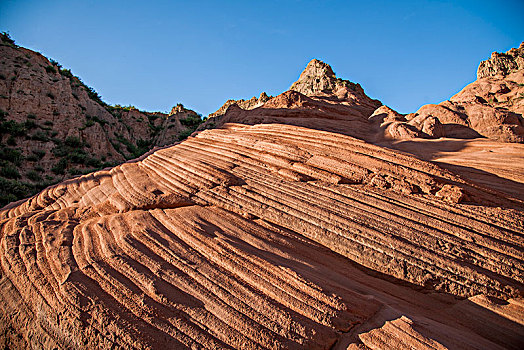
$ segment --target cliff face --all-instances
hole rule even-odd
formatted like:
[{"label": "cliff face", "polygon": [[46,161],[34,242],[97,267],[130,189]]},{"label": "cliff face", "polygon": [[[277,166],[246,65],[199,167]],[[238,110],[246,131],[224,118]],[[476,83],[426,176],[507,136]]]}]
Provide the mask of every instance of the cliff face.
[{"label": "cliff face", "polygon": [[178,141],[180,136],[187,136],[200,118],[195,112],[185,109],[180,110],[173,114],[143,112],[131,107],[115,107],[105,104],[95,91],[85,85],[67,69],[63,69],[58,63],[50,61],[39,53],[18,46],[2,33],[0,45],[0,154],[1,158],[0,181],[0,205],[25,197],[50,184],[78,174],[109,166],[140,155],[157,145],[165,145]]}]

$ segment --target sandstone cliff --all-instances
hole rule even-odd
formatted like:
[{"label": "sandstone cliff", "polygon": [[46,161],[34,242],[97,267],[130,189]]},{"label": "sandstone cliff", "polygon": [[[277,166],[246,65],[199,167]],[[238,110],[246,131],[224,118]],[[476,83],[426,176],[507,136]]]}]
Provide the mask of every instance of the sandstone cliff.
[{"label": "sandstone cliff", "polygon": [[0,36],[0,166],[0,207],[10,201],[26,197],[50,184],[78,174],[113,165],[138,156],[155,146],[173,143],[186,136],[199,124],[200,118],[195,112],[182,108],[171,114],[142,112],[132,107],[109,106],[103,102],[95,91],[87,86],[69,70],[33,51],[17,46],[5,33]]}]

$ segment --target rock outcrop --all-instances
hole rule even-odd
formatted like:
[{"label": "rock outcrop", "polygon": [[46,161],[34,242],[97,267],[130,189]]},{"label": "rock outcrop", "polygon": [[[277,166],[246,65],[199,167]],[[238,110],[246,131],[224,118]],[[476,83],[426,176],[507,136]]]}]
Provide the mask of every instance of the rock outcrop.
[{"label": "rock outcrop", "polygon": [[308,64],[297,81],[292,84],[290,90],[298,92],[307,96],[343,104],[356,107],[360,107],[367,110],[368,116],[377,108],[381,105],[380,101],[369,98],[365,93],[361,86],[357,83],[353,83],[347,80],[337,78],[330,65],[316,59],[312,59]]},{"label": "rock outcrop", "polygon": [[13,200],[24,198],[49,185],[72,176],[120,163],[127,159],[134,158],[154,147],[173,143],[194,130],[200,119],[195,112],[185,109],[169,116],[163,113],[142,112],[132,107],[109,106],[103,102],[95,91],[84,84],[68,70],[38,53],[18,46],[3,33],[0,37],[0,163],[0,205],[4,205]]},{"label": "rock outcrop", "polygon": [[292,84],[290,90],[269,99],[263,104],[251,109],[244,108],[234,103],[229,106],[223,115],[210,118],[200,126],[199,130],[219,127],[227,123],[242,123],[246,124],[271,123],[278,123],[317,128],[323,130],[337,132],[363,139],[375,138],[374,133],[368,119],[373,112],[381,105],[380,101],[369,98],[360,85],[336,77],[330,65],[315,59],[309,63],[296,82]]},{"label": "rock outcrop", "polygon": [[255,96],[248,100],[241,99],[239,100],[235,100],[231,99],[225,102],[216,112],[209,114],[208,118],[216,118],[221,116],[225,114],[227,110],[231,105],[235,105],[245,110],[250,110],[262,106],[266,102],[272,98],[263,91],[258,98]]},{"label": "rock outcrop", "polygon": [[504,53],[493,52],[490,59],[487,60],[480,63],[477,72],[477,79],[483,79],[481,78],[500,76],[504,77],[517,71],[524,69],[524,42],[522,42],[519,48],[511,48],[508,52]]},{"label": "rock outcrop", "polygon": [[418,124],[425,123],[428,118],[437,118],[442,126],[437,126],[439,130],[436,135],[453,138],[473,138],[484,137],[499,141],[524,143],[524,47],[522,43],[518,49],[512,49],[505,53],[494,52],[489,60],[481,62],[478,69],[477,80],[449,99],[437,105],[431,104],[423,106],[415,113],[406,115],[409,124]]},{"label": "rock outcrop", "polygon": [[[360,85],[336,77],[330,65],[314,58],[308,65],[288,91],[267,101],[262,105],[256,105],[256,113],[245,112],[249,108],[234,108],[236,103],[231,103],[220,116],[210,118],[201,126],[200,130],[221,126],[226,123],[243,123],[247,124],[268,123],[279,123],[318,128],[322,130],[338,132],[372,142],[378,142],[382,140],[401,140],[419,138],[437,138],[441,137],[467,139],[486,137],[494,140],[506,142],[524,142],[524,70],[520,68],[520,63],[514,63],[511,69],[505,69],[502,62],[499,71],[505,71],[506,75],[497,74],[481,78],[465,87],[462,91],[442,103],[425,105],[414,113],[402,115],[366,95]],[[509,50],[506,55],[513,58],[513,62],[521,62],[522,48]],[[484,66],[494,70],[499,60],[492,60],[481,63],[479,69]],[[283,109],[294,109],[292,113]],[[317,125],[313,125],[316,119]]]}]

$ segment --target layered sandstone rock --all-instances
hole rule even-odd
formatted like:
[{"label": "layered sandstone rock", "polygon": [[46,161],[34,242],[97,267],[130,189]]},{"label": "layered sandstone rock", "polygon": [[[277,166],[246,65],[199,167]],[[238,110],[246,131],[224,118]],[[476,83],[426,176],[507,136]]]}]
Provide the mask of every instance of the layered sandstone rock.
[{"label": "layered sandstone rock", "polygon": [[[67,181],[21,203],[9,205],[0,214],[0,293],[2,335],[26,346],[52,348],[168,347],[326,349],[333,346],[403,348],[398,344],[425,344],[432,348],[462,344],[462,348],[517,348],[522,334],[522,314],[500,307],[496,318],[479,303],[465,303],[458,298],[482,294],[498,300],[519,299],[523,287],[524,253],[522,204],[490,189],[469,182],[430,163],[343,135],[295,126],[268,124],[249,126],[229,123],[223,129],[207,130],[175,146],[156,151],[141,160]],[[521,323],[496,321],[508,314]]]}]

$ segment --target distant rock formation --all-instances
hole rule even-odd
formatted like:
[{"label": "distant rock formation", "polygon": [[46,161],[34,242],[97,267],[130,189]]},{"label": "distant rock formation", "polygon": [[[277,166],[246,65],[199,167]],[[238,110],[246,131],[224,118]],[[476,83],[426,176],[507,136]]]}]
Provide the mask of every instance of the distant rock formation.
[{"label": "distant rock formation", "polygon": [[[266,95],[246,101],[248,106],[254,108],[246,108],[232,100],[228,101],[219,111],[224,114],[212,114],[205,123],[200,126],[200,130],[221,126],[226,123],[243,123],[247,124],[268,123],[280,123],[319,128],[325,130],[338,132],[360,138],[366,138],[370,133],[368,118],[377,107],[381,106],[381,102],[368,97],[360,85],[336,77],[329,65],[314,58],[306,67],[298,79],[289,90],[277,96],[266,99]],[[292,113],[285,109],[293,109]],[[261,99],[265,103],[260,103]]]},{"label": "distant rock formation", "polygon": [[366,95],[360,84],[351,82],[340,78],[337,78],[330,65],[316,59],[312,59],[308,64],[297,81],[292,84],[289,90],[296,91],[310,97],[314,97],[332,101],[352,106],[359,106],[368,109],[370,114],[377,108],[383,104],[379,101],[371,98]]},{"label": "distant rock formation", "polygon": [[241,99],[239,100],[235,100],[231,99],[225,102],[216,112],[209,114],[209,118],[219,117],[225,114],[230,105],[236,105],[241,108],[245,110],[250,110],[259,107],[269,100],[272,96],[268,96],[265,92],[262,92],[258,98],[255,96],[248,100]]},{"label": "distant rock formation", "polygon": [[490,59],[487,60],[480,63],[477,72],[477,79],[481,79],[487,77],[502,76],[504,77],[514,72],[524,69],[524,42],[522,42],[519,48],[511,48],[508,52],[504,53],[493,52]]},{"label": "distant rock formation", "polygon": [[[405,121],[401,120],[392,123],[385,119],[382,127],[385,138],[428,137],[473,138],[484,137],[499,141],[524,143],[524,42],[518,49],[514,48],[505,53],[494,52],[489,59],[480,63],[477,74],[478,79],[467,86],[447,101],[436,104],[423,105],[417,112],[409,114],[404,117]],[[406,133],[409,128],[412,132]],[[377,110],[374,114],[380,114]]]},{"label": "distant rock formation", "polygon": [[[127,159],[135,158],[156,146],[171,144],[195,130],[196,112],[185,109],[169,116],[161,112],[152,113],[140,111],[133,107],[111,106],[104,103],[95,91],[55,61],[49,60],[39,53],[18,46],[5,34],[0,34],[0,41],[0,148],[0,205],[29,196],[53,183],[84,173],[123,162]],[[190,123],[179,122],[188,118],[192,118]]]}]

